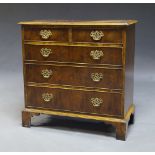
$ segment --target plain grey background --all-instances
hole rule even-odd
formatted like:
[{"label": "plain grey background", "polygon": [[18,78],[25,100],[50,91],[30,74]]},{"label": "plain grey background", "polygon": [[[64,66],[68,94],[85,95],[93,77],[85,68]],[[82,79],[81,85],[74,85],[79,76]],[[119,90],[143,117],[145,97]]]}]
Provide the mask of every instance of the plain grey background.
[{"label": "plain grey background", "polygon": [[[154,120],[155,116],[155,105],[154,101],[155,93],[155,66],[155,53],[154,49],[155,43],[155,22],[154,18],[155,14],[155,4],[0,4],[0,151],[155,151],[155,124]],[[112,127],[99,122],[85,122],[78,120],[71,120],[63,118],[53,118],[45,116],[41,116],[33,118],[33,125],[30,129],[21,127],[21,112],[24,108],[24,99],[23,84],[22,67],[21,44],[21,36],[20,27],[16,22],[27,20],[32,20],[35,19],[84,19],[88,20],[115,19],[135,19],[139,21],[136,27],[136,40],[135,63],[135,71],[134,100],[136,107],[136,121],[134,125],[129,127],[127,141],[124,142],[115,140],[115,133]]]}]

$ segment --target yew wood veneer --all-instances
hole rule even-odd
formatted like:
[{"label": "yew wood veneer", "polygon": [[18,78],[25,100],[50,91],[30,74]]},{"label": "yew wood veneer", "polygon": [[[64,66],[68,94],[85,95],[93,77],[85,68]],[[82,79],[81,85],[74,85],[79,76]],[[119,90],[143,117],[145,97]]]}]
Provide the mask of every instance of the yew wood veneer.
[{"label": "yew wood veneer", "polygon": [[30,21],[20,22],[22,29],[22,37],[24,82],[25,102],[25,109],[22,113],[22,123],[24,127],[30,127],[31,123],[31,118],[33,115],[44,114],[60,116],[64,116],[92,120],[102,121],[111,124],[116,127],[116,139],[125,140],[127,131],[128,124],[134,123],[134,116],[135,110],[133,102],[133,82],[135,39],[135,28],[136,20],[117,20],[95,21],[45,21]]}]

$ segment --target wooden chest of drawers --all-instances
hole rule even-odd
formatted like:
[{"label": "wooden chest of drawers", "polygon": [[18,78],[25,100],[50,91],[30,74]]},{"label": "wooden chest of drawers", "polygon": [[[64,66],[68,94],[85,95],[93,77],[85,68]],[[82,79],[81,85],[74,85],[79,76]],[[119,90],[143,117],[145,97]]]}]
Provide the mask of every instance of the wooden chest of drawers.
[{"label": "wooden chest of drawers", "polygon": [[102,121],[111,124],[116,127],[116,138],[118,139],[125,140],[128,124],[133,123],[134,119],[133,90],[133,79],[135,35],[135,20],[117,20],[113,21],[37,21],[19,22],[22,26],[23,61],[24,75],[25,101],[25,109],[22,113],[22,122],[24,127],[30,127],[31,123],[31,117],[36,114],[47,114],[52,115],[72,117],[85,119]]}]

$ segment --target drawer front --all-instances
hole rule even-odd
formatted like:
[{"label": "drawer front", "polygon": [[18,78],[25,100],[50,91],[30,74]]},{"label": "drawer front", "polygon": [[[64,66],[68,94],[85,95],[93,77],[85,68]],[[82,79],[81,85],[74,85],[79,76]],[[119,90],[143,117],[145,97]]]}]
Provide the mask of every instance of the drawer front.
[{"label": "drawer front", "polygon": [[121,94],[117,93],[97,92],[88,91],[74,90],[67,90],[60,88],[47,88],[35,87],[29,86],[31,87],[27,87],[26,96],[26,107],[40,108],[51,109],[49,110],[69,111],[74,112],[87,113],[101,115],[121,115]]},{"label": "drawer front", "polygon": [[116,29],[73,29],[72,34],[73,43],[74,42],[89,42],[106,43],[122,43],[122,31],[118,29],[114,30]]},{"label": "drawer front", "polygon": [[107,64],[118,65],[122,65],[122,50],[121,48],[99,47],[88,47],[68,46],[64,46],[44,45],[26,45],[25,43],[25,59],[28,60],[47,61],[57,61],[62,62],[81,63],[100,64]]},{"label": "drawer front", "polygon": [[25,27],[24,30],[24,40],[37,41],[55,41],[64,42],[68,42],[68,29],[52,28],[43,28],[45,27],[40,28],[36,27],[30,28]]},{"label": "drawer front", "polygon": [[31,64],[27,64],[26,67],[26,80],[27,82],[46,83],[54,84],[69,85],[79,86],[94,87],[106,88],[113,89],[121,89],[123,84],[122,81],[122,69],[109,69],[97,68],[77,67],[68,66],[52,65],[47,65]]}]

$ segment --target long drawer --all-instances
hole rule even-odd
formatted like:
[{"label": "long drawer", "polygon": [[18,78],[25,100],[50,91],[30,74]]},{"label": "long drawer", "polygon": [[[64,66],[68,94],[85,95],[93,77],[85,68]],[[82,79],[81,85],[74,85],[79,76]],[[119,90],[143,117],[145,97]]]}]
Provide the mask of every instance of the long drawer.
[{"label": "long drawer", "polygon": [[25,67],[26,69],[25,73],[26,81],[28,82],[45,83],[54,84],[69,85],[80,86],[93,87],[97,87],[113,89],[122,89],[123,85],[122,81],[123,77],[123,73],[122,69],[98,68],[94,67],[82,66],[78,66],[74,65],[74,66],[69,65],[49,64],[26,64]]},{"label": "long drawer", "polygon": [[27,89],[26,100],[26,107],[37,108],[42,108],[51,110],[68,111],[80,113],[86,113],[100,115],[113,115],[120,116],[121,114],[121,102],[122,94],[116,93],[99,92],[91,91],[71,90],[66,90],[62,88],[55,88],[37,87],[29,86],[25,89]]},{"label": "long drawer", "polygon": [[25,49],[25,60],[45,61],[55,61],[62,62],[81,63],[100,64],[123,65],[122,64],[122,50],[121,48],[105,47],[94,47],[70,46],[66,46],[46,45],[32,45],[26,44],[24,45]]}]

